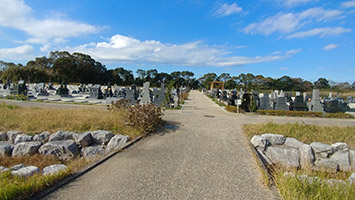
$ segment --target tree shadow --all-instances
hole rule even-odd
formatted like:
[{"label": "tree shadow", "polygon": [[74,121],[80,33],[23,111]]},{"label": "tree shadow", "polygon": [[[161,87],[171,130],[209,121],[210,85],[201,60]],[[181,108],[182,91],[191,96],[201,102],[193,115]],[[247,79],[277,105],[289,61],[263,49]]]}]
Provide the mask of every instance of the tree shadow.
[{"label": "tree shadow", "polygon": [[177,131],[180,127],[180,125],[181,123],[173,121],[163,121],[162,123],[162,127],[160,128],[154,133],[152,134],[158,134],[156,135],[164,136],[166,134],[171,134]]}]

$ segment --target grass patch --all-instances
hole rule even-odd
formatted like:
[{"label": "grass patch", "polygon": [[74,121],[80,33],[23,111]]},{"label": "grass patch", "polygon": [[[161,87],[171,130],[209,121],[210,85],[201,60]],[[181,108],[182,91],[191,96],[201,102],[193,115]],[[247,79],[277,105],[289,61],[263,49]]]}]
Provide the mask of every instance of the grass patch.
[{"label": "grass patch", "polygon": [[21,94],[22,95],[9,95],[3,98],[7,99],[18,100],[23,101],[27,101],[28,99],[29,98],[25,95]]},{"label": "grass patch", "polygon": [[293,176],[284,176],[284,171],[281,170],[275,173],[275,183],[279,190],[283,198],[283,199],[292,200],[315,199],[329,200],[333,199],[342,200],[350,200],[355,199],[355,185],[345,184],[347,185],[337,184],[330,184],[325,181],[329,178],[321,172],[314,173],[319,178],[312,182],[306,180],[299,177],[302,173],[296,172],[297,176],[291,177]]},{"label": "grass patch", "polygon": [[226,105],[224,103],[220,102],[216,99],[212,99],[213,103],[214,102],[219,106],[225,107]]},{"label": "grass patch", "polygon": [[265,124],[249,124],[243,126],[243,131],[250,140],[254,135],[260,135],[266,133],[270,133],[281,134],[287,137],[292,137],[296,138],[302,142],[309,144],[313,142],[321,142],[327,144],[332,144],[338,142],[345,142],[350,146],[354,148],[355,146],[355,127],[348,127],[326,126],[311,125],[296,123],[279,124],[271,123]]},{"label": "grass patch", "polygon": [[230,112],[237,113],[237,108],[238,107],[234,106],[228,105],[230,106],[226,106],[226,110]]},{"label": "grass patch", "polygon": [[261,115],[283,116],[304,117],[312,117],[331,118],[341,118],[346,119],[351,118],[355,118],[353,115],[345,113],[326,113],[318,112],[300,111],[292,111],[274,110],[257,110],[257,113]]},{"label": "grass patch", "polygon": [[[2,173],[0,173],[0,199],[26,199],[37,192],[38,192],[53,184],[89,164],[89,162],[82,159],[79,159],[68,162],[70,163],[64,163],[68,166],[67,170],[54,175],[42,176],[44,175],[38,174],[25,178],[23,177],[12,176],[10,171]],[[48,165],[50,163],[51,159],[45,158]],[[25,161],[24,163],[29,163]],[[59,163],[56,162],[52,164]]]},{"label": "grass patch", "polygon": [[15,107],[9,105],[1,104],[0,107],[0,131],[18,130],[26,133],[32,135],[45,131],[55,132],[59,130],[64,130],[68,131],[81,132],[97,130],[101,129],[111,131],[116,134],[123,134],[128,135],[132,138],[135,138],[143,133],[137,127],[127,126],[125,119],[128,112],[125,110],[117,110],[111,111],[95,108],[66,109],[38,108],[27,108],[15,106]]}]

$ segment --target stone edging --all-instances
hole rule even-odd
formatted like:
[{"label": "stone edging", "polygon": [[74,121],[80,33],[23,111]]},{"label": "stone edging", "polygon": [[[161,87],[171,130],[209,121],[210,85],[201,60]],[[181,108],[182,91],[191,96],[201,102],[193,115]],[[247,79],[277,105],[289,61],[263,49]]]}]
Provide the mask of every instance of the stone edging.
[{"label": "stone edging", "polygon": [[269,188],[274,198],[274,199],[281,200],[282,198],[279,191],[275,185],[275,184],[270,173],[267,169],[265,164],[262,160],[260,156],[254,147],[248,139],[246,139],[247,143],[249,147],[249,148],[254,156],[257,163],[261,168],[264,172],[265,173],[267,174],[269,181],[271,181],[272,185]]},{"label": "stone edging", "polygon": [[101,159],[87,166],[71,175],[68,176],[63,179],[39,192],[36,193],[27,199],[31,200],[36,200],[44,197],[55,191],[61,187],[67,184],[85,174],[93,169],[106,161],[121,151],[129,147],[137,142],[142,139],[145,135],[142,135],[129,142],[124,144],[121,148],[115,150]]}]

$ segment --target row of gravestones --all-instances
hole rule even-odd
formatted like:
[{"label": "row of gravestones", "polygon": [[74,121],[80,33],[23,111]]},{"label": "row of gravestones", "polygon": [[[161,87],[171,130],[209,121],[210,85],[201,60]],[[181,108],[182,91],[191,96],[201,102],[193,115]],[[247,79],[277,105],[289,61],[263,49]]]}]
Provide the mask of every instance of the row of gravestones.
[{"label": "row of gravestones", "polygon": [[[235,105],[239,103],[234,103],[240,98],[240,105],[243,110],[249,111],[250,102],[253,100],[256,102],[257,109],[266,110],[284,110],[286,111],[291,110],[298,111],[329,112],[333,113],[344,112],[349,109],[348,104],[339,98],[335,99],[325,99],[321,102],[318,89],[314,89],[312,95],[312,99],[309,98],[306,93],[301,94],[300,92],[296,92],[296,95],[293,101],[290,93],[285,93],[281,90],[280,94],[277,90],[269,95],[268,93],[260,94],[260,96],[257,92],[249,93],[244,92],[241,90],[240,92],[236,91],[232,91],[230,92],[217,90],[212,90],[209,94],[218,99],[227,103],[227,105]],[[351,99],[351,97],[347,99]]]},{"label": "row of gravestones", "polygon": [[91,159],[104,154],[121,147],[123,145],[129,140],[129,137],[124,135],[114,135],[112,132],[101,130],[79,133],[65,131],[59,131],[53,134],[45,132],[31,136],[18,131],[0,132],[0,156],[7,156],[11,157],[22,156],[30,156],[38,153],[44,155],[52,155],[61,160],[69,160],[81,155],[84,159]]},{"label": "row of gravestones", "polygon": [[262,160],[268,165],[276,165],[285,168],[297,168],[317,170],[324,170],[333,172],[342,171],[348,172],[351,171],[355,171],[355,151],[349,148],[349,146],[345,143],[337,143],[329,145],[318,142],[314,142],[310,144],[305,144],[294,138],[287,138],[282,135],[269,133],[267,134],[253,136],[251,142],[257,151]]}]

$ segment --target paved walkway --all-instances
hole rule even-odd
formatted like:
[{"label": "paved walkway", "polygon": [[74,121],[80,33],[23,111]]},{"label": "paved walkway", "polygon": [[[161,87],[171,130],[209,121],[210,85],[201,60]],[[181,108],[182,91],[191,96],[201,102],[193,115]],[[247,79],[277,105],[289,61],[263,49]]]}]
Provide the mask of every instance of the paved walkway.
[{"label": "paved walkway", "polygon": [[[165,111],[164,119],[168,121],[167,130],[147,137],[123,152],[118,154],[91,171],[46,197],[46,199],[178,199],[274,199],[268,188],[264,187],[261,182],[261,175],[247,144],[246,140],[242,135],[241,124],[248,123],[273,121],[281,123],[299,121],[297,122],[326,124],[329,120],[306,118],[271,117],[254,115],[239,115],[226,112],[212,102],[198,91],[191,91],[189,100],[185,101],[185,110]],[[347,125],[355,125],[354,120],[332,120],[334,124]]]}]

